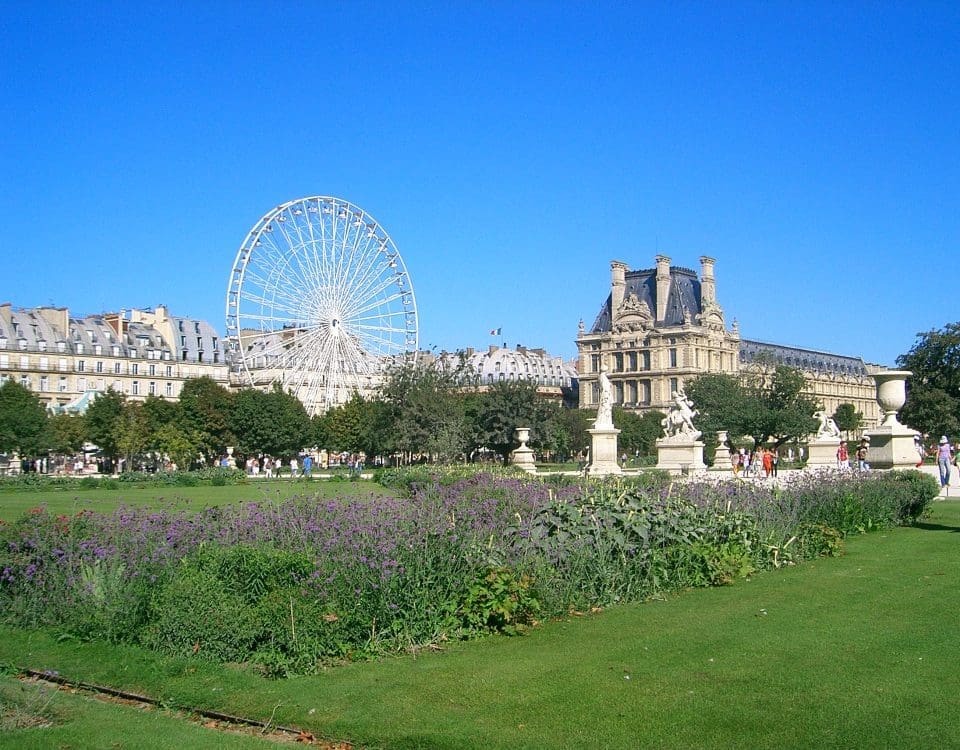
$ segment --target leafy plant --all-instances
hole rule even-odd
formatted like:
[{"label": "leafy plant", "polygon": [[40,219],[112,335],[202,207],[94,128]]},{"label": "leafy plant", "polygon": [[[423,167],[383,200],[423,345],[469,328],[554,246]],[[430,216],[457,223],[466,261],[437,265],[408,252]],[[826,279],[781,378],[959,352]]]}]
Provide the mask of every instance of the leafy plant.
[{"label": "leafy plant", "polygon": [[532,591],[532,579],[526,575],[518,575],[511,568],[495,567],[484,570],[471,587],[460,608],[464,623],[470,629],[482,632],[494,632],[512,635],[521,634],[533,621],[541,606]]}]

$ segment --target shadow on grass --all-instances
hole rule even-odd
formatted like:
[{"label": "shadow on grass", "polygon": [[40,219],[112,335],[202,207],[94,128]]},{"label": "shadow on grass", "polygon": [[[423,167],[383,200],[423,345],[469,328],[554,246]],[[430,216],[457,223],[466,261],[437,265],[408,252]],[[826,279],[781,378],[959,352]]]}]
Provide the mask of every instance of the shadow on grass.
[{"label": "shadow on grass", "polygon": [[944,531],[956,533],[960,533],[960,526],[950,526],[934,523],[918,522],[913,524],[913,528],[935,531]]}]

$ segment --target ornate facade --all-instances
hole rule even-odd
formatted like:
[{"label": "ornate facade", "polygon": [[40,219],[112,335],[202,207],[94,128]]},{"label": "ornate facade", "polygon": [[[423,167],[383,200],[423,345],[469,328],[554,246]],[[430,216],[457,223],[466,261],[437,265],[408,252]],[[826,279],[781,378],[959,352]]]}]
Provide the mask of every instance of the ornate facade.
[{"label": "ornate facade", "polygon": [[761,371],[781,362],[801,370],[806,376],[808,394],[832,413],[840,403],[851,403],[863,414],[865,428],[879,422],[875,383],[869,374],[879,368],[868,366],[861,359],[741,339],[737,322],[727,327],[724,312],[717,299],[713,257],[700,257],[700,275],[688,268],[672,266],[670,258],[658,254],[655,268],[632,271],[620,261],[611,262],[611,290],[589,331],[581,322],[577,338],[581,408],[597,408],[599,396],[598,379],[601,367],[606,366],[615,404],[636,411],[657,410],[667,412],[672,402],[672,394],[686,382],[704,373],[733,374]]}]

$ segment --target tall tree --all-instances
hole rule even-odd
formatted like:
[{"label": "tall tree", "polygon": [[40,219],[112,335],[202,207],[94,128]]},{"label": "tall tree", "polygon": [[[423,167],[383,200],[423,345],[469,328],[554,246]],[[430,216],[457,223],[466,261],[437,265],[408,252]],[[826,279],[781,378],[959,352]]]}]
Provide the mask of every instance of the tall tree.
[{"label": "tall tree", "polygon": [[167,456],[175,463],[178,469],[183,470],[190,469],[198,454],[199,450],[197,445],[190,434],[186,433],[182,427],[176,422],[171,422],[159,427],[153,435],[153,447],[162,455]]},{"label": "tall tree", "polygon": [[897,359],[897,366],[913,373],[907,382],[907,400],[899,416],[904,423],[926,434],[955,436],[960,432],[960,322],[947,324],[944,328],[920,333],[911,350]]},{"label": "tall tree", "polygon": [[752,413],[756,408],[740,379],[733,375],[721,373],[710,373],[701,375],[686,384],[685,391],[699,413],[696,422],[697,427],[704,433],[725,430],[732,435],[740,435],[753,434],[753,420]]},{"label": "tall tree", "polygon": [[747,375],[741,380],[727,374],[705,374],[691,381],[686,387],[686,391],[699,413],[696,423],[700,431],[711,432],[726,430],[733,436],[750,436],[758,446],[772,441],[777,447],[793,439],[801,439],[816,430],[817,422],[813,415],[818,409],[817,402],[804,394],[805,380],[802,371],[783,365],[775,365]]},{"label": "tall tree", "polygon": [[442,461],[451,460],[468,451],[470,431],[465,412],[464,383],[467,379],[464,367],[447,368],[435,362],[426,364],[403,364],[390,372],[383,391],[383,400],[394,407],[396,416],[394,426],[397,449],[407,453],[425,453]]},{"label": "tall tree", "polygon": [[235,438],[229,427],[228,422],[233,396],[227,389],[208,376],[186,379],[180,394],[181,417],[186,433],[195,436],[201,450],[209,461],[224,453],[227,446],[233,444]]},{"label": "tall tree", "polygon": [[559,404],[550,403],[545,405],[545,417],[539,442],[543,449],[551,452],[559,461],[567,460],[584,450],[589,444],[589,436],[587,432],[590,426],[589,418],[586,412],[577,408],[572,408]]},{"label": "tall tree", "polygon": [[48,417],[44,407],[37,396],[28,388],[8,378],[0,387],[0,452],[17,452],[23,457],[31,458],[35,457],[49,448],[50,438]]},{"label": "tall tree", "polygon": [[371,436],[374,412],[370,404],[358,393],[354,393],[349,401],[328,412],[326,442],[324,446],[335,451],[360,452],[369,452],[371,447]]},{"label": "tall tree", "polygon": [[293,394],[283,391],[279,383],[275,383],[273,388],[268,394],[269,413],[273,414],[278,426],[275,437],[276,441],[270,448],[269,452],[276,456],[293,454],[314,445],[310,418],[302,402]]},{"label": "tall tree", "polygon": [[79,452],[86,441],[87,429],[84,415],[63,412],[50,416],[51,440],[51,449],[57,454],[74,454]]},{"label": "tall tree", "polygon": [[98,447],[103,455],[110,460],[114,460],[119,457],[121,452],[119,446],[121,422],[126,400],[125,395],[116,391],[112,387],[95,398],[87,409],[85,415],[88,439]]},{"label": "tall tree", "polygon": [[663,435],[663,428],[661,422],[665,416],[661,411],[650,411],[639,415],[633,412],[615,407],[613,411],[614,424],[621,432],[618,438],[620,448],[622,452],[644,456],[654,455],[656,451],[655,441]]},{"label": "tall tree", "polygon": [[245,454],[264,453],[277,457],[296,453],[308,445],[311,433],[309,418],[301,402],[293,396],[283,392],[278,383],[269,393],[252,388],[245,388],[235,394],[230,405],[227,424],[230,434],[234,435],[240,452]]},{"label": "tall tree", "polygon": [[137,461],[147,450],[150,443],[150,436],[148,430],[148,425],[143,402],[137,401],[127,401],[124,405],[117,424],[116,442],[118,451],[126,458],[128,467],[137,466]]},{"label": "tall tree", "polygon": [[800,370],[784,365],[777,365],[770,377],[760,376],[754,382],[752,395],[757,398],[762,407],[758,428],[751,434],[758,445],[772,440],[776,448],[789,441],[801,439],[817,430],[817,419],[813,416],[819,409],[819,404],[813,399],[803,394],[806,384],[805,377]]},{"label": "tall tree", "polygon": [[529,446],[536,449],[544,447],[544,435],[549,409],[542,398],[538,396],[536,383],[524,380],[500,381],[478,395],[476,406],[475,423],[479,444],[500,455],[506,463],[517,444],[514,431],[518,427],[531,427]]},{"label": "tall tree", "polygon": [[181,422],[181,410],[179,402],[166,400],[162,396],[148,395],[143,402],[143,415],[145,419],[148,436],[148,442],[152,445],[156,440],[156,435],[161,428],[170,424]]},{"label": "tall tree", "polygon": [[837,408],[833,416],[834,421],[839,429],[847,433],[847,437],[850,438],[850,433],[859,430],[863,423],[863,416],[852,403],[840,403]]}]

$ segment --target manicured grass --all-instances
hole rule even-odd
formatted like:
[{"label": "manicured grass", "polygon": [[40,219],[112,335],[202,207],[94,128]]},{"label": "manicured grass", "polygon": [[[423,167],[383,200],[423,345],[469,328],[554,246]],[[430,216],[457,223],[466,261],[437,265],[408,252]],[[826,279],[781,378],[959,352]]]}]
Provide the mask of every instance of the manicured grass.
[{"label": "manicured grass", "polygon": [[123,505],[172,509],[196,509],[238,502],[277,502],[296,495],[309,495],[327,498],[375,494],[384,495],[393,493],[370,480],[346,481],[329,481],[325,480],[295,481],[277,479],[268,481],[262,480],[237,485],[188,487],[184,486],[150,487],[121,486],[117,489],[101,489],[43,490],[14,492],[0,491],[0,520],[11,522],[33,508],[44,506],[50,513],[71,515],[83,510],[110,512]]},{"label": "manicured grass", "polygon": [[[136,649],[58,641],[54,634],[0,629],[0,661],[151,695],[170,703],[208,708],[303,728],[319,736],[351,740],[367,748],[931,748],[960,747],[960,672],[955,654],[960,638],[960,502],[937,502],[932,515],[919,525],[848,539],[846,555],[763,574],[730,587],[690,591],[672,598],[544,624],[526,636],[448,645],[443,651],[333,669],[314,677],[269,682],[241,670],[186,660],[163,659]],[[43,731],[48,747],[106,747],[125,740],[119,722],[105,724],[96,746],[66,739],[76,719]],[[4,734],[0,747],[27,747]]]},{"label": "manicured grass", "polygon": [[[157,709],[145,710],[134,706],[117,703],[103,703],[87,695],[55,690],[50,687],[0,677],[0,746],[25,750],[50,750],[54,748],[107,748],[137,750],[167,750],[171,748],[249,750],[265,750],[278,745],[253,734],[228,734],[204,727],[201,722],[170,711]],[[26,724],[32,717],[38,721],[37,727],[17,728],[20,718]]]}]

